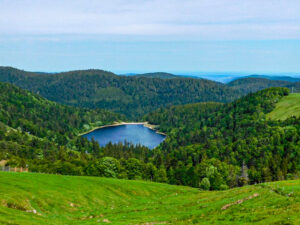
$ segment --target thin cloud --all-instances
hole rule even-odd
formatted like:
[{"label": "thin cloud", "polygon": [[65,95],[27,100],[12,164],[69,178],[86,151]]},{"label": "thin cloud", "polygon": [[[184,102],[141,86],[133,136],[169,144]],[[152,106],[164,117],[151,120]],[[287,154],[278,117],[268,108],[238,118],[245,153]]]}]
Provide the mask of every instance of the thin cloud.
[{"label": "thin cloud", "polygon": [[89,0],[45,0],[41,1],[35,0],[0,0],[0,34],[5,35],[31,35],[35,36],[50,35],[57,35],[61,37],[74,34],[83,36],[119,35],[155,37],[166,36],[174,36],[178,39],[227,39],[231,40],[240,39],[300,39],[300,0],[270,0],[266,1],[256,0],[220,0],[216,1],[206,0],[167,0],[163,1],[153,0]]}]

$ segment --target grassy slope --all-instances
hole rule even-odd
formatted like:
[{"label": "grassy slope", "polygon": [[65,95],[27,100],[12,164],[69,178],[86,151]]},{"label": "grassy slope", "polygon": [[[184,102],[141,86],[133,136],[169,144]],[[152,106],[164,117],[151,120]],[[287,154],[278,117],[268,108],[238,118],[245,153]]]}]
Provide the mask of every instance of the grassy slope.
[{"label": "grassy slope", "polygon": [[[233,189],[227,191],[211,192],[202,192],[193,188],[148,182],[86,177],[79,177],[23,173],[10,173],[0,172],[0,224],[93,224],[104,223],[105,219],[109,220],[112,224],[160,224],[164,223],[181,224],[246,224],[252,222],[260,224],[271,224],[275,222],[279,224],[300,224],[300,180],[279,182]],[[220,209],[225,205],[250,196],[256,192],[259,196],[223,210]],[[37,214],[25,210],[37,210]],[[289,192],[294,194],[288,196]]]},{"label": "grassy slope", "polygon": [[275,120],[283,120],[291,116],[300,116],[300,93],[295,93],[297,94],[289,94],[289,95],[284,97],[276,104],[276,108],[270,113],[266,116],[269,118]]}]

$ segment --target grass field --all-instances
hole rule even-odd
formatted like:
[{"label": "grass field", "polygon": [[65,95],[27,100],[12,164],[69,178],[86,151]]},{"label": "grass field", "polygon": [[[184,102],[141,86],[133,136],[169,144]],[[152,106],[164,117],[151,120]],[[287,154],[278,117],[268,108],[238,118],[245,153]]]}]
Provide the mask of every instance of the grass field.
[{"label": "grass field", "polygon": [[277,120],[283,120],[291,116],[300,116],[300,93],[296,93],[294,94],[289,94],[289,95],[284,97],[276,104],[276,108],[271,112],[266,116],[270,119]]},{"label": "grass field", "polygon": [[24,225],[47,224],[141,224],[246,224],[254,223],[259,224],[300,224],[300,180],[278,182],[232,189],[225,191],[201,191],[193,188],[148,182],[89,177],[78,177],[54,175],[23,173],[14,173],[0,172],[0,224],[20,224]]}]

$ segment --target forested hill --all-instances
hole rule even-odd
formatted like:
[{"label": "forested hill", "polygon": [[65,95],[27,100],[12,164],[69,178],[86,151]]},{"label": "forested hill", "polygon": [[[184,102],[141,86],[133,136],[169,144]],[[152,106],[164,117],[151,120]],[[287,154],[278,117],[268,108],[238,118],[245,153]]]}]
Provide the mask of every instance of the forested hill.
[{"label": "forested hill", "polygon": [[170,133],[174,128],[193,127],[199,122],[203,120],[209,119],[211,113],[213,113],[222,108],[223,104],[214,102],[209,102],[205,103],[198,103],[182,105],[175,106],[163,107],[155,111],[148,114],[144,117],[144,120],[151,122],[159,125],[159,130],[166,133]]},{"label": "forested hill", "polygon": [[9,83],[0,83],[0,122],[1,122],[8,126],[16,129],[18,128],[24,132],[28,132],[32,135],[42,138],[46,138],[50,140],[56,139],[61,144],[67,144],[63,140],[71,138],[81,132],[91,128],[92,125],[98,126],[112,123],[119,120],[124,120],[124,117],[108,111],[100,109],[95,110],[83,109],[58,104],[45,99],[36,94],[30,92],[19,88]]},{"label": "forested hill", "polygon": [[262,78],[272,80],[279,80],[283,81],[296,82],[300,82],[300,78],[299,77],[283,76],[279,76],[263,75],[250,75],[247,77],[256,78]]},{"label": "forested hill", "polygon": [[137,120],[146,114],[155,110],[161,107],[211,101],[216,102],[230,102],[246,94],[271,87],[287,87],[296,92],[300,92],[300,82],[293,82],[272,80],[261,78],[243,78],[233,81],[226,85],[224,84],[204,79],[179,76],[167,73],[152,73],[129,76],[118,76],[113,73],[101,70],[82,70],[51,74],[49,73],[40,73],[28,72],[9,67],[0,67],[0,81],[12,83],[20,87],[36,93],[50,100],[68,105],[90,108],[102,108],[126,115],[127,119]]},{"label": "forested hill", "polygon": [[137,74],[133,76],[138,77],[156,78],[166,79],[181,78],[179,77],[183,78],[180,76],[168,73],[162,72],[153,72],[155,73],[151,73]]},{"label": "forested hill", "polygon": [[[89,130],[95,126],[99,126],[112,123],[119,120],[125,121],[123,116],[104,110],[98,109],[94,110],[77,108],[70,106],[65,106],[45,99],[35,94],[8,83],[0,83],[0,155],[1,167],[4,159],[4,164],[13,167],[27,167],[29,171],[60,174],[74,175],[115,176],[114,168],[122,169],[122,176],[117,177],[134,179],[137,176],[141,176],[142,166],[141,155],[151,155],[151,150],[142,146],[123,145],[109,146],[104,148],[100,148],[99,143],[93,140],[89,141],[78,134],[81,132]],[[134,167],[134,172],[127,169],[127,163],[137,163],[141,171],[137,172]],[[114,154],[123,160],[122,168],[117,159],[106,157]],[[108,172],[103,169],[103,164],[110,167]],[[131,157],[134,158],[130,161],[125,160]],[[137,152],[141,154],[135,159]]]},{"label": "forested hill", "polygon": [[104,110],[95,110],[80,109],[55,103],[7,83],[0,85],[0,160],[7,160],[10,166],[28,166],[31,171],[62,174],[104,176],[131,179],[142,179],[196,187],[204,189],[216,190],[268,181],[293,178],[299,173],[299,133],[300,123],[299,118],[289,118],[284,121],[273,121],[267,119],[266,114],[270,113],[281,99],[290,92],[285,88],[271,88],[249,95],[233,102],[225,104],[217,103],[200,103],[183,106],[175,106],[159,110],[148,115],[144,118],[154,124],[158,124],[169,134],[161,146],[153,150],[140,146],[133,146],[129,144],[108,145],[102,148],[93,139],[90,143],[87,139],[77,136],[78,132],[90,125],[101,125],[123,118]]},{"label": "forested hill", "polygon": [[286,87],[294,91],[295,92],[300,92],[300,82],[293,82],[282,80],[274,80],[263,78],[249,77],[245,77],[247,78],[242,78],[232,81],[227,85],[231,87],[235,90],[238,90],[244,94],[245,94],[258,91],[264,89],[272,87]]},{"label": "forested hill", "polygon": [[167,79],[127,76],[118,76],[112,73],[100,70],[73,71],[69,72],[52,74],[42,74],[27,72],[7,67],[0,67],[0,81],[9,82],[14,84],[22,88],[30,90],[50,100],[70,105],[92,108],[103,108],[124,114],[130,119],[135,119],[162,106],[191,103],[212,101],[223,102],[229,102],[240,96],[239,92],[225,85],[220,83],[202,79],[182,78]]},{"label": "forested hill", "polygon": [[[177,75],[164,72],[155,72],[151,73],[137,74],[131,75],[135,77],[141,77],[154,78],[169,79],[180,78],[184,78],[201,79],[205,79],[207,78],[202,78],[198,76],[190,75]],[[208,80],[212,80],[214,79],[210,79]]]},{"label": "forested hill", "polygon": [[[199,104],[173,107],[165,109],[158,110],[147,115],[145,119],[151,123],[161,125],[161,130],[168,133],[167,139],[163,143],[161,147],[163,153],[167,164],[171,167],[175,177],[177,173],[195,174],[199,167],[198,163],[206,159],[213,160],[219,160],[230,165],[238,166],[248,173],[240,177],[240,182],[254,183],[291,178],[295,174],[299,173],[300,157],[300,118],[292,117],[288,118],[284,121],[275,121],[267,119],[267,114],[274,110],[276,105],[283,97],[288,95],[290,89],[284,88],[271,88],[248,95],[231,103],[222,105],[206,104]],[[226,185],[231,186],[235,182],[225,175],[218,174]],[[184,184],[195,181],[182,179],[179,184]],[[204,172],[196,182],[199,182],[206,177]],[[172,160],[173,156],[177,157],[177,161]],[[222,170],[220,166],[216,170]],[[211,183],[215,181],[210,179]],[[211,160],[210,163],[215,164]]]}]

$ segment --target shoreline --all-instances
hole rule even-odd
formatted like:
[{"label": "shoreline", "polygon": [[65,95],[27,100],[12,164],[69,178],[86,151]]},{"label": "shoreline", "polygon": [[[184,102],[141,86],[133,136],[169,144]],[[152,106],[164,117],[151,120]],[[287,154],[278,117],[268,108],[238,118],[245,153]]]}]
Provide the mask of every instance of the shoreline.
[{"label": "shoreline", "polygon": [[88,131],[78,134],[78,136],[82,136],[92,132],[98,129],[102,129],[102,128],[118,126],[127,125],[144,125],[144,127],[146,127],[154,131],[158,134],[166,136],[168,135],[155,129],[156,125],[149,124],[148,122],[114,122],[113,124],[103,125],[104,126],[95,127]]},{"label": "shoreline", "polygon": [[141,123],[145,126],[143,127],[146,127],[154,131],[158,134],[160,134],[164,136],[167,136],[167,134],[157,130],[157,128],[156,130],[157,125],[150,124],[147,122],[145,122]]}]

